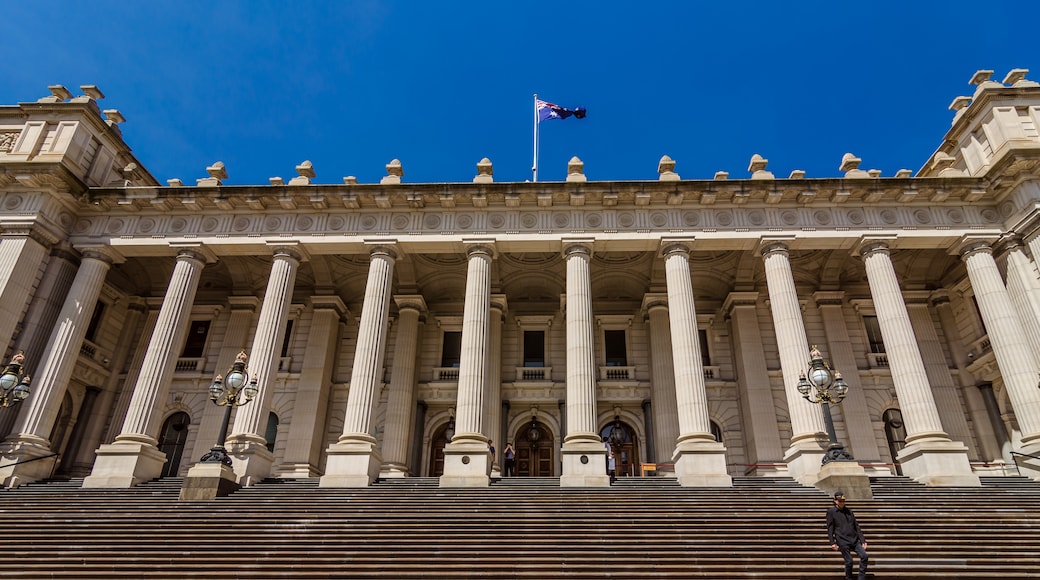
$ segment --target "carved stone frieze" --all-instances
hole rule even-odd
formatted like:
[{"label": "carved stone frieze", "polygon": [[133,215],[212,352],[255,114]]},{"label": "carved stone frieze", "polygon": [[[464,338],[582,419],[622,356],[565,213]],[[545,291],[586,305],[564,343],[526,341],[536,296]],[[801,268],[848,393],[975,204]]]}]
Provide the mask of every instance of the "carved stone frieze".
[{"label": "carved stone frieze", "polygon": [[21,132],[19,131],[0,131],[0,153],[6,153],[12,151],[16,141]]}]

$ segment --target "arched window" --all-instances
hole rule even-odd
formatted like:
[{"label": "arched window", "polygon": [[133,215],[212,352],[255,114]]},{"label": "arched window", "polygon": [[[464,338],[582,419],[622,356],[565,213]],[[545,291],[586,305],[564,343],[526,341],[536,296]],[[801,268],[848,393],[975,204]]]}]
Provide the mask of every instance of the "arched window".
[{"label": "arched window", "polygon": [[899,409],[888,409],[881,415],[884,422],[885,433],[891,456],[897,475],[902,475],[901,465],[899,463],[897,457],[898,452],[905,446],[906,432]]},{"label": "arched window", "polygon": [[713,436],[717,442],[723,442],[723,433],[721,428],[716,422],[712,421],[710,423],[710,431]]},{"label": "arched window", "polygon": [[175,477],[178,473],[187,438],[190,421],[189,415],[184,412],[177,412],[167,418],[162,427],[159,442],[159,450],[166,454],[167,460],[163,467],[160,477]]},{"label": "arched window", "polygon": [[268,421],[265,433],[265,437],[267,449],[273,453],[277,437],[279,424],[279,420],[277,416],[273,411],[269,413]]}]

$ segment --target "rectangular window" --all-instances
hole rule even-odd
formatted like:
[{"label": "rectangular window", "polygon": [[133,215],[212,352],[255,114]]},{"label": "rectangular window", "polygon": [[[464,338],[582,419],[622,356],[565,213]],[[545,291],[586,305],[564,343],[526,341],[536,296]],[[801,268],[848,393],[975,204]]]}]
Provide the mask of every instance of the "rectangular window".
[{"label": "rectangular window", "polygon": [[182,358],[199,358],[203,356],[209,331],[210,323],[209,319],[199,321],[191,321],[187,340],[183,351],[181,355]]},{"label": "rectangular window", "polygon": [[280,353],[280,357],[288,357],[292,339],[292,332],[294,321],[291,319],[287,321],[285,333]]},{"label": "rectangular window", "polygon": [[87,328],[85,339],[91,342],[96,342],[97,336],[105,310],[105,303],[101,301],[98,301],[93,312]]},{"label": "rectangular window", "polygon": [[523,367],[545,367],[545,331],[536,331],[528,330],[523,332]]},{"label": "rectangular window", "polygon": [[462,331],[446,331],[443,335],[442,358],[441,367],[448,368],[459,368],[461,360],[461,353]]},{"label": "rectangular window", "polygon": [[886,352],[877,316],[865,316],[863,317],[870,349],[870,352],[876,354],[882,354]]},{"label": "rectangular window", "polygon": [[698,329],[698,335],[700,352],[703,366],[711,366],[711,359],[708,344],[708,336],[706,330]]},{"label": "rectangular window", "polygon": [[604,330],[604,341],[606,360],[606,366],[611,367],[620,367],[627,366],[626,330]]}]

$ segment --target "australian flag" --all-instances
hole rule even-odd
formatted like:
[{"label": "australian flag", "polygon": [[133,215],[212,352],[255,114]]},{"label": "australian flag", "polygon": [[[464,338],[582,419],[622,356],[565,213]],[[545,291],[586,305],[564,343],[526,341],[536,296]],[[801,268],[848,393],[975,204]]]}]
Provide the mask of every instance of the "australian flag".
[{"label": "australian flag", "polygon": [[572,110],[564,108],[552,103],[540,100],[536,100],[536,105],[538,114],[539,122],[552,119],[564,119],[571,116],[580,119],[585,118],[586,114],[586,110],[582,107],[578,107]]}]

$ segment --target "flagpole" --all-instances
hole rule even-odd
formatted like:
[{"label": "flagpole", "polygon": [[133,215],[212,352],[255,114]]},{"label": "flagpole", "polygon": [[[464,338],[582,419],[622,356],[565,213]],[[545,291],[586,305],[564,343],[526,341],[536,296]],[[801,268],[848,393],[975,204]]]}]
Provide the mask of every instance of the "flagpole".
[{"label": "flagpole", "polygon": [[533,104],[534,114],[534,130],[533,151],[532,182],[537,182],[538,150],[538,128],[539,124],[537,102],[537,94],[533,94],[534,100]]}]

